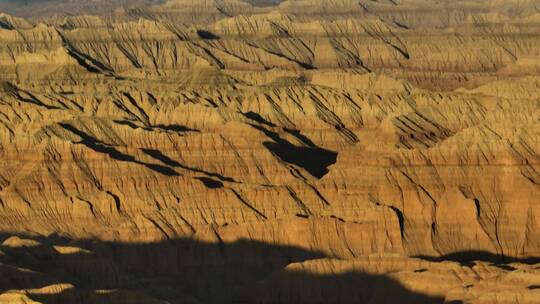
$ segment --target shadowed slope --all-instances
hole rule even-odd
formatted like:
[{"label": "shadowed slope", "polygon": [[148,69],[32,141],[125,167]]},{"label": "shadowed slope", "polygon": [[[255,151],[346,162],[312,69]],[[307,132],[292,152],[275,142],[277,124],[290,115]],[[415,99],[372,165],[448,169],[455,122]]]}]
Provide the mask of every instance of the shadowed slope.
[{"label": "shadowed slope", "polygon": [[[157,243],[139,244],[104,243],[93,241],[75,241],[63,238],[40,238],[32,244],[27,241],[8,239],[0,248],[5,254],[0,260],[3,264],[0,271],[4,280],[0,280],[0,293],[15,289],[35,289],[29,294],[31,298],[43,303],[67,303],[76,299],[75,303],[93,303],[99,299],[103,301],[110,300],[116,292],[118,300],[122,298],[122,293],[131,289],[145,296],[127,301],[131,303],[143,303],[146,296],[158,303],[165,301],[172,303],[183,303],[190,298],[205,303],[312,303],[330,300],[334,303],[355,303],[373,301],[380,303],[391,303],[397,299],[402,303],[443,303],[441,298],[427,296],[409,291],[391,278],[354,271],[335,275],[328,274],[318,275],[294,271],[283,270],[288,264],[321,258],[323,254],[293,247],[271,245],[247,241],[223,244],[210,244],[193,240],[171,240]],[[40,293],[39,288],[61,283],[74,285],[56,293]],[[277,272],[283,285],[265,285],[266,278]],[[386,290],[383,298],[376,290]],[[23,267],[7,269],[8,265]],[[97,290],[112,290],[100,294]],[[22,268],[38,272],[25,272]]]}]

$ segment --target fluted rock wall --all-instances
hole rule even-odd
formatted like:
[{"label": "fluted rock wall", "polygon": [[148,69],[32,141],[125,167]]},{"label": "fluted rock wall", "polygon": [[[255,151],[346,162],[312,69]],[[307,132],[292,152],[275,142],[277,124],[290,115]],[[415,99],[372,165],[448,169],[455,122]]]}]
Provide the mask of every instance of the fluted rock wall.
[{"label": "fluted rock wall", "polygon": [[75,16],[27,20],[3,14],[0,18],[0,232],[4,234],[0,248],[0,302],[111,303],[218,303],[220,299],[260,303],[391,302],[401,299],[410,303],[463,301],[469,303],[535,303],[539,276],[533,263],[540,254],[540,76],[540,7],[534,1],[495,5],[476,1],[286,1],[275,5],[237,1],[174,1],[158,6],[114,12],[112,16]]}]

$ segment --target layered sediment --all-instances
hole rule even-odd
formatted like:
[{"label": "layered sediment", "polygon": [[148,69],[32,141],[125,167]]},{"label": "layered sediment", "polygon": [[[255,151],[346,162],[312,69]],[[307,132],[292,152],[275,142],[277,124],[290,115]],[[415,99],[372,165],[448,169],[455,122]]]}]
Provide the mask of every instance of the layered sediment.
[{"label": "layered sediment", "polygon": [[413,303],[535,303],[540,284],[536,257],[540,257],[540,52],[540,6],[535,1],[465,2],[407,0],[399,1],[197,1],[175,0],[165,4],[117,10],[110,14],[28,18],[0,14],[0,233],[0,303],[216,303],[220,301],[258,303],[393,303],[398,300]]}]

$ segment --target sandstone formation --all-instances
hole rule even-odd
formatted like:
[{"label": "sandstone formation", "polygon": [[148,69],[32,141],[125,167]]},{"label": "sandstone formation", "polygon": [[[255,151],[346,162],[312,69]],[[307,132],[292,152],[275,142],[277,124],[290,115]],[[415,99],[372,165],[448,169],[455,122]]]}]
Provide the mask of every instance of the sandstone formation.
[{"label": "sandstone formation", "polygon": [[74,1],[61,12],[50,13],[51,5],[35,3],[44,12],[26,18],[0,13],[0,303],[540,303],[540,220],[540,4],[534,0],[453,1],[411,0],[290,0],[286,1],[170,0],[165,3],[137,2],[130,6],[112,1],[104,8],[97,2],[89,9]]}]

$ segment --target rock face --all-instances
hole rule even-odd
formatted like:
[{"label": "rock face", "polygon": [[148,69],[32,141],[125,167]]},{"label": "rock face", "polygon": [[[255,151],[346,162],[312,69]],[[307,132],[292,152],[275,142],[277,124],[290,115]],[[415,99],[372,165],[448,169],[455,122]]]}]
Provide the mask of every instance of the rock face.
[{"label": "rock face", "polygon": [[220,1],[171,0],[164,4],[117,10],[101,15],[39,16],[28,19],[0,14],[0,268],[0,303],[538,303],[540,293],[540,211],[540,5],[535,1],[350,1],[346,0]]}]

